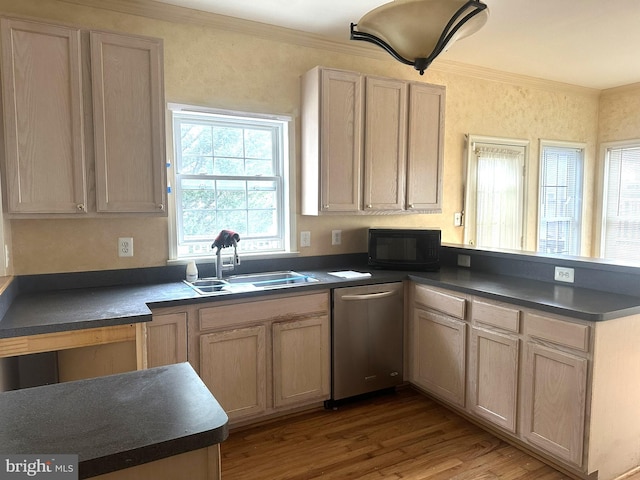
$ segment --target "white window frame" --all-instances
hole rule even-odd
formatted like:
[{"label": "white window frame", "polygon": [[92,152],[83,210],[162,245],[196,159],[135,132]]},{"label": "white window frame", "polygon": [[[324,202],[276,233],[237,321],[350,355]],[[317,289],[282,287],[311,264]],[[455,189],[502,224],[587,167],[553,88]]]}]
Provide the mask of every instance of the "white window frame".
[{"label": "white window frame", "polygon": [[[176,193],[170,185],[176,185],[175,156],[175,132],[173,132],[174,113],[223,115],[232,118],[274,120],[285,123],[286,127],[283,138],[282,197],[282,222],[284,250],[275,252],[269,252],[243,253],[243,258],[249,258],[253,259],[297,256],[296,227],[296,187],[295,183],[296,175],[295,166],[294,121],[292,116],[238,111],[183,104],[167,103],[169,113],[167,123],[172,127],[172,135],[167,135],[168,143],[167,150],[170,154],[167,164],[168,192],[168,215],[169,263],[185,263],[192,260],[199,262],[209,262],[216,261],[213,248],[211,255],[189,256],[178,257],[178,230]],[[212,232],[212,242],[215,237],[216,232]],[[223,250],[223,255],[227,255],[227,251]]]},{"label": "white window frame", "polygon": [[499,148],[505,148],[514,147],[519,149],[523,149],[523,162],[522,187],[520,221],[521,237],[519,249],[525,248],[525,244],[527,225],[527,220],[525,216],[527,209],[527,177],[529,157],[529,148],[530,142],[527,140],[466,134],[466,153],[467,159],[466,166],[464,192],[464,206],[463,210],[464,218],[464,228],[463,243],[475,246],[476,234],[475,216],[477,207],[476,204],[477,190],[476,185],[477,172],[476,165],[475,144],[489,144],[494,145]]},{"label": "white window frame", "polygon": [[[596,243],[594,250],[599,258],[604,258],[606,229],[607,212],[606,203],[608,195],[609,169],[609,159],[608,150],[613,149],[631,147],[640,147],[640,138],[621,141],[605,142],[600,145],[600,156],[602,168],[601,171],[601,181],[599,185],[600,191],[600,197],[601,201],[597,203],[599,221],[597,222]],[[625,259],[611,259],[616,262],[625,262]],[[633,261],[633,265],[639,262]]]},{"label": "white window frame", "polygon": [[539,159],[538,194],[537,211],[538,209],[536,240],[536,251],[540,251],[540,230],[542,218],[542,214],[541,203],[542,199],[541,194],[543,171],[543,153],[545,147],[552,147],[581,150],[582,160],[579,178],[576,183],[580,187],[579,218],[580,224],[577,233],[578,251],[575,255],[582,255],[582,238],[585,221],[584,214],[583,199],[585,187],[584,183],[585,179],[585,155],[586,143],[577,142],[546,140],[541,139],[539,143]]}]

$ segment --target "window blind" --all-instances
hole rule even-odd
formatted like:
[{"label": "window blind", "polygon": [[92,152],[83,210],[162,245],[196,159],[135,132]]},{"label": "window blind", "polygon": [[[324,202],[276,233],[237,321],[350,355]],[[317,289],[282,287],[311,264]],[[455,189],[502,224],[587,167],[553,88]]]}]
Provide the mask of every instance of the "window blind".
[{"label": "window blind", "polygon": [[636,145],[608,148],[606,155],[607,175],[603,227],[601,255],[605,258],[625,261],[633,263],[640,263],[640,142]]},{"label": "window blind", "polygon": [[548,145],[542,145],[541,149],[539,207],[538,244],[538,251],[546,253],[580,255],[580,245],[582,202],[583,149]]}]

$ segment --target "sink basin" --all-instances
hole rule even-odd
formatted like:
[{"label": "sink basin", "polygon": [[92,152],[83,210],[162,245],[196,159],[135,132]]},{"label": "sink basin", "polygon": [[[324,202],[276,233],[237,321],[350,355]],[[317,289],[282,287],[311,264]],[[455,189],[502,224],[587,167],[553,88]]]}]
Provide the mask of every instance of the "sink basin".
[{"label": "sink basin", "polygon": [[236,292],[263,289],[271,287],[284,286],[318,281],[317,279],[294,271],[277,271],[264,273],[233,275],[223,280],[213,278],[207,278],[199,279],[193,282],[184,282],[202,295],[209,295],[217,293]]},{"label": "sink basin", "polygon": [[199,279],[193,282],[184,282],[191,287],[199,293],[204,294],[208,294],[216,292],[220,292],[225,286],[229,286],[227,281],[211,278],[207,278],[203,279]]},{"label": "sink basin", "polygon": [[260,286],[264,287],[291,284],[314,282],[318,281],[317,279],[294,271],[277,271],[275,272],[268,272],[252,274],[247,274],[230,276],[226,280],[231,284],[244,283],[248,283],[256,286]]}]

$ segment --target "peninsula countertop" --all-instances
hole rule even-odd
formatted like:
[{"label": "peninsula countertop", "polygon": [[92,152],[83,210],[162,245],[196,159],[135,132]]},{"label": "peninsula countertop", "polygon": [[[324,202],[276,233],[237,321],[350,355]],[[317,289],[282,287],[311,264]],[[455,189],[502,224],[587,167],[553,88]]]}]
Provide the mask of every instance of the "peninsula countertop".
[{"label": "peninsula countertop", "polygon": [[86,478],[139,465],[182,453],[200,449],[223,442],[228,437],[228,417],[210,392],[188,363],[172,365],[96,378],[0,393],[0,451],[6,454],[77,454],[79,458],[79,478]]}]

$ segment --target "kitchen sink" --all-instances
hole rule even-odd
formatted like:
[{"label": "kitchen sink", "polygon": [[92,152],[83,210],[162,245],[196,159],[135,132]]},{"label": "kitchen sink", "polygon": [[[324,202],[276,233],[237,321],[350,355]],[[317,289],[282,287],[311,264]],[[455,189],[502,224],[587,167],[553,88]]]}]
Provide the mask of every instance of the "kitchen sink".
[{"label": "kitchen sink", "polygon": [[243,283],[248,283],[257,286],[282,285],[300,283],[314,282],[319,281],[312,277],[293,271],[278,271],[274,272],[268,272],[252,274],[247,274],[230,276],[226,279],[230,284]]},{"label": "kitchen sink", "polygon": [[205,278],[199,279],[193,282],[184,282],[188,285],[201,294],[206,295],[255,290],[264,289],[272,287],[284,286],[304,283],[317,282],[318,280],[310,276],[293,271],[276,271],[261,273],[234,275],[222,280],[215,278]]},{"label": "kitchen sink", "polygon": [[209,294],[217,292],[221,292],[224,287],[230,285],[226,281],[213,278],[205,278],[203,279],[199,279],[192,282],[184,282],[188,285],[201,294]]}]

